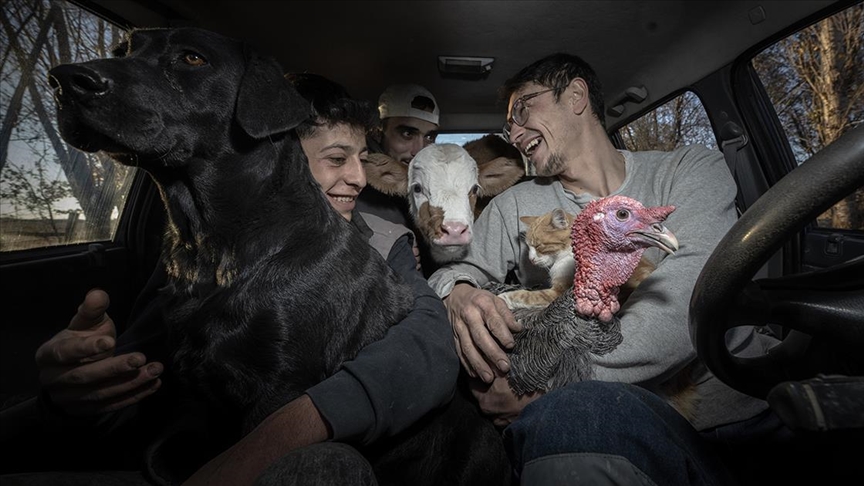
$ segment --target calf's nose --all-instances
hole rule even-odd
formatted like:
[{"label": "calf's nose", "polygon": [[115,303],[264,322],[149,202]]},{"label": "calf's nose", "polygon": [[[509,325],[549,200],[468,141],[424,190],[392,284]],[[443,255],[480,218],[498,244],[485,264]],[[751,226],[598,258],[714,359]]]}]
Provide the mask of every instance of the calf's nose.
[{"label": "calf's nose", "polygon": [[442,236],[436,243],[446,245],[461,245],[470,243],[471,239],[471,230],[465,223],[450,221],[444,221],[441,226]]}]

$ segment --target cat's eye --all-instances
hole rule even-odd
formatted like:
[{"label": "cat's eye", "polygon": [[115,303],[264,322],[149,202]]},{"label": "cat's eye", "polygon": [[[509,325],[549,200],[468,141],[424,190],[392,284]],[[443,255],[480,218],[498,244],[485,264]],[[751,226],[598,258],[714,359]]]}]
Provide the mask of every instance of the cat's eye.
[{"label": "cat's eye", "polygon": [[616,213],[616,218],[621,221],[626,221],[630,216],[630,211],[625,209],[618,209]]},{"label": "cat's eye", "polygon": [[522,241],[526,241],[526,232],[524,231],[520,231],[518,235],[519,240]]}]

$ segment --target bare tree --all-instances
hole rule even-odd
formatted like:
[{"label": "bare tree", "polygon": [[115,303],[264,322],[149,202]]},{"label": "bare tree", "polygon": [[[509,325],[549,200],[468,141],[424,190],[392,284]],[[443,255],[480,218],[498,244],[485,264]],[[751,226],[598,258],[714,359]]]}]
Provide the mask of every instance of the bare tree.
[{"label": "bare tree", "polygon": [[[864,120],[864,5],[859,4],[824,20],[793,35],[773,46],[754,59],[754,64],[788,133],[793,152],[800,163],[819,151]],[[835,228],[864,229],[864,189],[858,189],[818,218],[819,225]]]},{"label": "bare tree", "polygon": [[696,95],[691,92],[686,92],[676,98],[641,117],[620,130],[621,135],[627,148],[632,151],[653,150],[669,151],[686,144],[693,144],[697,143],[716,148],[716,143],[705,111]]},{"label": "bare tree", "polygon": [[[20,161],[16,170],[8,170],[10,143],[17,141],[20,147],[28,146],[33,154],[41,141],[48,141],[50,157],[37,157],[40,164],[55,163],[63,170],[55,171],[80,206],[85,216],[84,225],[90,239],[106,239],[110,237],[110,219],[116,200],[128,187],[130,169],[118,166],[101,155],[85,154],[64,144],[57,130],[54,112],[55,108],[47,82],[47,71],[56,64],[73,62],[100,57],[120,36],[121,30],[73,6],[57,0],[7,0],[4,4],[0,18],[2,37],[7,41],[0,68],[0,97],[8,107],[0,125],[0,167],[7,201],[20,207],[29,207],[13,197],[24,198],[25,191],[13,191],[11,187],[40,186],[46,184],[37,177],[36,161]],[[29,217],[43,218],[54,217],[54,210],[29,210]],[[47,205],[57,200],[31,198],[28,204],[38,200]]]}]

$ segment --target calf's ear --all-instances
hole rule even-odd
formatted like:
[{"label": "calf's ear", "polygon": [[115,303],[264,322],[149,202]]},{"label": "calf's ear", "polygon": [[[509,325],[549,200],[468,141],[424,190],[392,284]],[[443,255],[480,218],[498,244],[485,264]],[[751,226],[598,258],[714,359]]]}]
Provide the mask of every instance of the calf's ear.
[{"label": "calf's ear", "polygon": [[247,48],[246,57],[246,69],[240,85],[235,111],[236,120],[244,131],[250,136],[257,139],[288,131],[294,128],[311,115],[311,104],[298,94],[290,82],[283,77],[282,68],[275,59],[264,57]]},{"label": "calf's ear", "polygon": [[408,183],[408,169],[406,165],[392,158],[385,154],[370,153],[364,166],[368,184],[384,194],[405,197],[408,193],[407,185]]}]

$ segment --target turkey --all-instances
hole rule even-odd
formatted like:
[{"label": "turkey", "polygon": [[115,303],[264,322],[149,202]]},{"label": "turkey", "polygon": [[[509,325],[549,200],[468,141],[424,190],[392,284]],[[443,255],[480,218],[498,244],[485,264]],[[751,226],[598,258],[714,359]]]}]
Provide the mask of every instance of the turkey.
[{"label": "turkey", "polygon": [[[593,377],[592,356],[605,354],[613,350],[622,340],[619,321],[615,313],[621,308],[618,299],[619,287],[626,282],[639,263],[643,252],[650,247],[656,247],[670,254],[678,249],[677,238],[662,224],[675,206],[645,207],[634,199],[622,196],[611,196],[590,202],[575,219],[571,232],[575,271],[572,288],[545,307],[518,308],[513,310],[514,316],[523,325],[523,330],[515,335],[515,344],[510,353],[511,368],[508,377],[510,386],[518,396],[534,391],[544,392]],[[513,288],[499,285],[488,289],[497,294]]]}]

